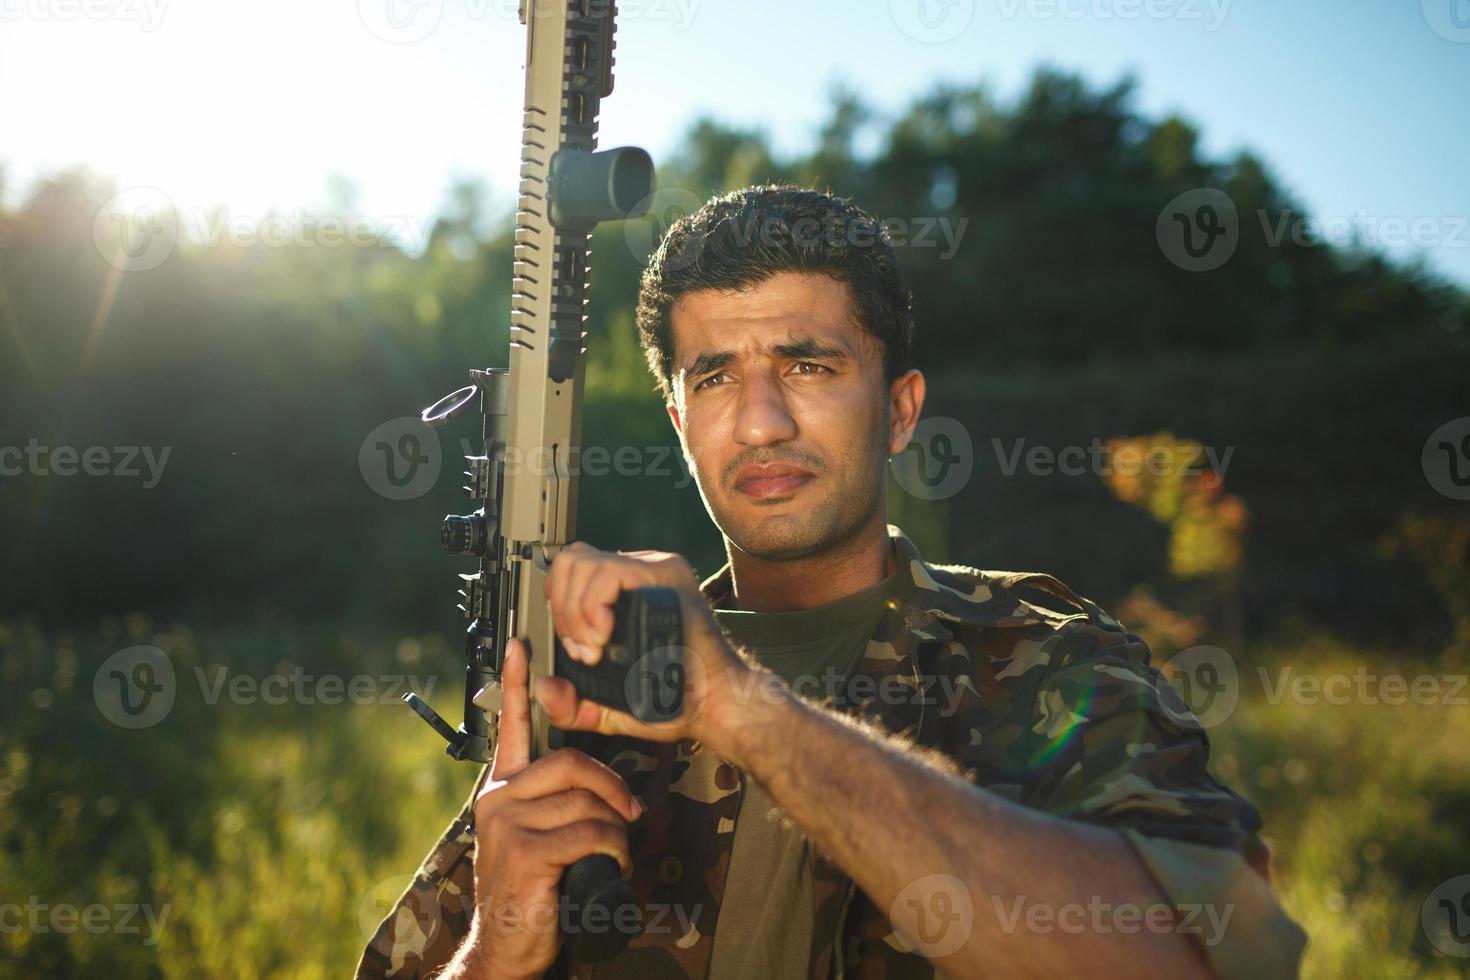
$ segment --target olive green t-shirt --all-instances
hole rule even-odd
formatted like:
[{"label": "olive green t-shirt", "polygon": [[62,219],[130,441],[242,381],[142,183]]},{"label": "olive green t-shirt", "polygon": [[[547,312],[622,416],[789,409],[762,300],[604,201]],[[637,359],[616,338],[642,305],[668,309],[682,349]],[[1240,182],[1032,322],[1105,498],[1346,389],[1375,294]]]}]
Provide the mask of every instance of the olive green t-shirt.
[{"label": "olive green t-shirt", "polygon": [[[761,786],[741,773],[742,788],[730,862],[716,926],[709,976],[712,980],[780,980],[806,977],[812,940],[814,901],[808,837],[773,814],[776,805]],[[836,695],[849,668],[864,651],[900,578],[898,572],[874,586],[815,609],[777,613],[715,610],[718,619],[734,640],[795,691],[818,702]],[[763,689],[754,687],[745,696],[763,697]]]}]

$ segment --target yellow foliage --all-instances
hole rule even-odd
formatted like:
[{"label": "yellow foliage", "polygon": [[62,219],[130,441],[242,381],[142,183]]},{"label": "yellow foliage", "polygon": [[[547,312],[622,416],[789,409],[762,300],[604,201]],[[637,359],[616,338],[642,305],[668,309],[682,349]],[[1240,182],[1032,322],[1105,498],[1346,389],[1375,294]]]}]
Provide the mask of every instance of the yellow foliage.
[{"label": "yellow foliage", "polygon": [[1248,509],[1241,497],[1223,494],[1223,476],[1203,467],[1204,448],[1197,440],[1179,439],[1167,431],[1149,435],[1109,439],[1107,446],[1109,463],[1102,477],[1118,499],[1147,510],[1156,520],[1171,527],[1168,554],[1170,573],[1181,578],[1196,578],[1229,573],[1241,564],[1243,535],[1248,522]]}]

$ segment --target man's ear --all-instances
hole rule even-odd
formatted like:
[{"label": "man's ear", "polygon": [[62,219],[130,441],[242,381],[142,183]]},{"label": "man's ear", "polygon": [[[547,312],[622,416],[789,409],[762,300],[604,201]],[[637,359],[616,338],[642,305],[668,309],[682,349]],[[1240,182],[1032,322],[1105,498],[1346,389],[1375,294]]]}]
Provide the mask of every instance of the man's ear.
[{"label": "man's ear", "polygon": [[889,390],[890,424],[888,451],[890,455],[896,455],[907,447],[921,414],[926,393],[926,384],[923,374],[916,369],[910,369],[893,381]]},{"label": "man's ear", "polygon": [[666,410],[676,431],[682,439],[683,434],[682,423],[678,408],[672,400],[668,400],[665,404]]}]

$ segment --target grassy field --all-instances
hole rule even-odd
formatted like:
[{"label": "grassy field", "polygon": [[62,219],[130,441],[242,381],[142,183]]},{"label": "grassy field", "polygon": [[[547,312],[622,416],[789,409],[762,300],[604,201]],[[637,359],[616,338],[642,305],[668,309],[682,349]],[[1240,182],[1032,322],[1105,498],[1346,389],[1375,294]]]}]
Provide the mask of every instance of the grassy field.
[{"label": "grassy field", "polygon": [[[434,735],[396,701],[399,677],[414,674],[423,688],[436,664],[436,702],[451,708],[456,695],[452,651],[441,642],[381,642],[297,630],[203,637],[134,620],[109,623],[93,636],[49,636],[15,625],[0,627],[0,876],[4,897],[43,925],[0,933],[0,977],[326,978],[348,975],[370,929],[468,790],[474,770],[445,758]],[[1470,961],[1438,955],[1420,927],[1420,908],[1437,883],[1470,870],[1470,708],[1447,704],[1305,704],[1288,696],[1272,702],[1283,666],[1298,676],[1452,674],[1463,666],[1357,649],[1320,635],[1305,635],[1259,647],[1239,659],[1242,699],[1231,717],[1214,731],[1216,771],[1263,808],[1283,904],[1311,934],[1306,977],[1463,976]],[[127,731],[102,718],[92,696],[96,669],[111,652],[141,642],[165,650],[176,670],[177,696],[168,717],[146,730]],[[313,679],[330,673],[374,679],[354,704],[268,704],[259,680],[293,676],[297,664],[313,663]],[[93,930],[56,912],[61,906],[94,907]],[[305,688],[320,703],[332,695],[308,678]],[[237,689],[218,688],[221,668]]]},{"label": "grassy field", "polygon": [[[1241,668],[1241,705],[1227,721],[1213,730],[1215,772],[1261,807],[1273,856],[1273,876],[1286,908],[1311,936],[1303,976],[1315,978],[1452,977],[1470,973],[1470,961],[1438,954],[1421,928],[1421,907],[1440,882],[1470,871],[1470,712],[1463,689],[1456,703],[1381,703],[1400,698],[1388,679],[1464,675],[1464,665],[1427,660],[1407,661],[1388,651],[1363,651],[1325,637],[1310,636],[1257,648]],[[1369,697],[1336,705],[1325,700],[1330,690],[1340,702],[1343,683],[1300,701],[1287,693],[1297,677],[1352,679],[1354,692],[1361,667]],[[1444,683],[1439,694],[1448,696],[1452,684]],[[1283,690],[1282,670],[1292,668]]]}]

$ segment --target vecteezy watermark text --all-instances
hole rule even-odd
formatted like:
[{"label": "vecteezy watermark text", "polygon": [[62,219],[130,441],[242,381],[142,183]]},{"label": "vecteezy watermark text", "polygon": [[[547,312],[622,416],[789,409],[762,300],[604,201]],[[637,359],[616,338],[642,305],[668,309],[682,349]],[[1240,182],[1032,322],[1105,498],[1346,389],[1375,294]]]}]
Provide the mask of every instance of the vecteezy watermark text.
[{"label": "vecteezy watermark text", "polygon": [[1351,704],[1396,706],[1406,704],[1463,706],[1470,705],[1465,691],[1470,677],[1462,674],[1419,674],[1411,677],[1398,673],[1380,673],[1361,665],[1352,673],[1336,672],[1324,674],[1306,673],[1297,674],[1292,667],[1286,666],[1276,670],[1274,680],[1266,668],[1258,667],[1257,672],[1268,703],[1275,705],[1289,698],[1293,703],[1305,705],[1325,704],[1340,706]]},{"label": "vecteezy watermark text", "polygon": [[[96,477],[143,478],[144,489],[153,489],[160,481],[172,450],[169,445],[158,450],[149,446],[92,446],[81,448],[66,446],[42,446],[38,438],[33,437],[23,446],[0,446],[0,477],[15,477],[26,475],[37,477],[70,477],[79,474]],[[140,461],[147,473],[139,469]]]},{"label": "vecteezy watermark text", "polygon": [[736,225],[735,235],[741,246],[750,246],[758,237],[762,245],[776,246],[788,243],[809,248],[825,245],[832,247],[844,244],[858,248],[873,247],[880,241],[880,230],[895,248],[941,248],[938,258],[946,261],[956,254],[970,219],[965,216],[954,218],[947,216],[890,216],[869,221],[851,220],[833,214],[825,219],[809,216],[789,222],[779,218],[748,219],[742,227]]},{"label": "vecteezy watermark text", "polygon": [[1146,906],[1125,902],[1112,902],[1099,895],[1092,896],[1085,902],[1050,903],[1031,901],[1025,896],[1015,896],[1008,899],[992,894],[990,902],[1003,931],[1011,935],[1019,931],[1042,935],[1057,933],[1076,935],[1084,933],[1102,934],[1175,933],[1198,936],[1206,946],[1217,946],[1224,938],[1235,909],[1234,903],[1222,908],[1210,903],[1197,904],[1185,903],[1173,905],[1158,903]]},{"label": "vecteezy watermark text", "polygon": [[[1253,674],[1267,703],[1341,707],[1352,705],[1375,706],[1470,706],[1470,676],[1462,673],[1420,673],[1382,672],[1361,664],[1351,671],[1322,671],[1285,665],[1272,669],[1258,665]],[[1245,679],[1231,654],[1217,646],[1197,646],[1178,652],[1160,667],[1188,712],[1178,711],[1174,721],[1190,728],[1213,728],[1229,718],[1239,703]]]},{"label": "vecteezy watermark text", "polygon": [[[418,691],[430,698],[438,682],[438,675],[372,674],[312,674],[298,667],[258,676],[237,672],[224,665],[194,666],[192,672],[202,702],[213,707],[223,700],[239,705],[342,705],[395,704],[407,691]],[[151,728],[169,716],[180,692],[179,676],[169,655],[155,646],[139,645],[116,652],[104,661],[93,676],[93,696],[100,713],[111,722],[125,729]]]},{"label": "vecteezy watermark text", "polygon": [[145,272],[164,264],[183,240],[205,248],[358,248],[393,247],[414,255],[423,252],[432,234],[434,220],[416,215],[315,214],[302,209],[262,214],[243,213],[225,208],[180,207],[158,187],[134,186],[114,194],[98,210],[93,219],[93,243],[105,261],[124,272]]},{"label": "vecteezy watermark text", "polygon": [[1121,475],[1128,476],[1148,475],[1158,477],[1177,475],[1196,476],[1211,473],[1223,480],[1236,447],[1226,447],[1222,450],[1209,446],[1161,443],[1145,448],[1127,442],[1114,448],[1095,436],[1087,446],[1071,445],[1058,448],[1042,445],[1028,445],[1025,438],[1014,439],[1008,448],[1001,438],[992,437],[991,441],[1001,473],[1010,478],[1024,465],[1027,475],[1045,477],[1057,474],[1068,477]]},{"label": "vecteezy watermark text", "polygon": [[[1276,212],[1256,208],[1255,219],[1266,247],[1276,249],[1290,245],[1298,248],[1459,249],[1470,247],[1470,214],[1410,215],[1377,215],[1363,208],[1354,213],[1314,217],[1289,209]],[[1161,252],[1174,265],[1189,272],[1209,272],[1220,268],[1232,258],[1241,242],[1243,220],[1228,192],[1208,187],[1189,190],[1172,199],[1159,213],[1154,231]]]},{"label": "vecteezy watermark text", "polygon": [[936,707],[940,718],[951,718],[975,693],[974,683],[968,676],[943,673],[921,673],[917,678],[895,674],[878,677],[860,672],[848,677],[844,671],[829,666],[821,673],[803,673],[784,679],[770,672],[743,671],[727,668],[730,685],[737,703],[781,704],[789,691],[816,703],[847,701],[862,704],[875,702],[886,706],[913,706]]},{"label": "vecteezy watermark text", "polygon": [[138,23],[144,32],[151,32],[159,28],[170,0],[0,0],[0,21],[17,21],[21,20],[70,22],[78,20]]},{"label": "vecteezy watermark text", "polygon": [[[479,23],[492,18],[514,22],[524,16],[535,22],[551,15],[555,5],[565,0],[356,0],[359,21],[375,37],[392,44],[412,44],[423,40],[435,32],[442,21],[447,3],[454,3],[461,18]],[[616,6],[618,18],[669,23],[675,33],[681,33],[691,26],[701,0],[619,0]],[[590,16],[601,16],[612,10],[612,3],[599,2],[589,4],[584,8]]]},{"label": "vecteezy watermark text", "polygon": [[[666,445],[656,446],[617,446],[585,445],[576,447],[565,463],[567,473],[574,476],[600,477],[614,474],[624,477],[653,477],[673,478],[675,488],[682,489],[693,480],[685,458],[675,447]],[[553,447],[539,447],[523,452],[508,446],[501,458],[503,472],[511,476],[521,472],[530,472],[543,475],[552,472],[558,461]],[[468,456],[472,444],[465,439],[462,444]]]},{"label": "vecteezy watermark text", "polygon": [[92,934],[141,935],[146,925],[147,933],[141,944],[151,947],[157,944],[161,932],[171,912],[171,906],[166,904],[157,909],[149,904],[125,903],[92,903],[80,906],[70,903],[50,903],[42,901],[39,896],[30,896],[25,903],[8,902],[0,903],[0,934],[9,935],[27,932],[33,935],[51,933],[69,935],[80,931]]},{"label": "vecteezy watermark text", "polygon": [[[497,458],[501,471],[509,477],[527,472],[543,476],[557,472],[572,476],[597,478],[611,475],[668,480],[676,490],[686,488],[694,478],[685,455],[675,446],[666,445],[579,445],[569,454],[553,446],[523,448],[506,446]],[[419,498],[436,485],[444,464],[444,450],[437,431],[414,416],[402,416],[377,425],[359,445],[358,462],[363,481],[377,494],[393,501]],[[478,456],[484,445],[462,437],[459,448],[464,456]]]},{"label": "vecteezy watermark text", "polygon": [[1287,210],[1273,217],[1265,210],[1258,210],[1257,215],[1266,243],[1273,248],[1281,247],[1288,240],[1296,246],[1306,248],[1327,245],[1344,248],[1359,244],[1370,247],[1470,248],[1470,215],[1457,215],[1404,217],[1400,216],[1377,216],[1363,208],[1351,216],[1337,215],[1318,218]]},{"label": "vecteezy watermark text", "polygon": [[[364,897],[357,912],[364,937],[371,940],[383,918],[389,914],[403,895],[400,913],[406,912],[427,927],[447,909],[467,915],[477,915],[482,921],[493,920],[499,932],[560,933],[564,935],[620,933],[627,935],[663,935],[690,936],[704,913],[706,905],[659,902],[611,906],[603,904],[579,905],[562,895],[556,902],[524,902],[493,895],[478,897],[465,893],[427,893],[413,889],[413,876],[400,875],[378,882]],[[674,883],[683,873],[682,864],[674,856],[666,856],[660,861],[659,876],[667,883]]]},{"label": "vecteezy watermark text", "polygon": [[[1218,945],[1224,938],[1236,908],[1232,904],[1190,903],[1142,905],[1117,901],[1095,894],[1082,901],[1038,901],[1028,896],[990,894],[987,901],[1001,931],[1007,934],[1117,934],[1132,935],[1141,933],[1194,935],[1209,948]],[[904,947],[932,958],[946,956],[959,950],[973,935],[978,909],[969,888],[960,878],[947,874],[930,874],[916,880],[902,889],[890,908],[890,919],[898,929],[898,938]]]},{"label": "vecteezy watermark text", "polygon": [[269,705],[292,703],[301,705],[390,704],[398,702],[408,691],[418,691],[431,698],[438,679],[434,674],[424,677],[398,674],[376,675],[358,674],[350,677],[334,674],[315,675],[296,668],[288,674],[274,673],[261,677],[238,673],[234,674],[223,664],[209,668],[196,666],[193,671],[205,704],[216,705],[223,694],[232,703],[242,705],[261,703]]},{"label": "vecteezy watermark text", "polygon": [[[894,248],[939,249],[938,259],[951,260],[957,253],[970,222],[967,216],[934,215],[873,217],[855,220],[834,210],[823,217],[807,216],[789,222],[783,217],[752,214],[738,220],[733,216],[725,218],[732,240],[741,247],[751,247],[758,243],[767,247],[830,248],[873,248],[885,241]],[[702,209],[705,199],[682,187],[657,188],[633,210],[641,217],[624,223],[624,236],[631,253],[639,263],[647,261],[677,221]],[[664,253],[660,262],[667,269],[684,269],[698,261],[706,244],[706,237],[694,235]]]},{"label": "vecteezy watermark text", "polygon": [[516,902],[498,901],[493,898],[481,905],[482,914],[492,918],[501,933],[525,931],[544,934],[555,930],[564,935],[620,933],[626,935],[688,935],[704,907],[701,903],[691,907],[675,903],[649,903],[643,906],[627,904],[614,907],[604,904],[579,905],[568,900],[553,904],[524,905]]},{"label": "vecteezy watermark text", "polygon": [[1085,20],[1108,21],[1169,20],[1202,23],[1206,32],[1216,32],[1225,23],[1233,0],[997,0],[1001,16],[1009,20],[1022,15],[1034,20]]}]

